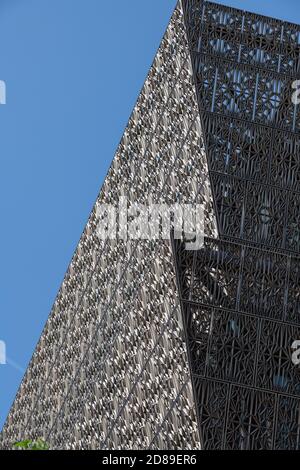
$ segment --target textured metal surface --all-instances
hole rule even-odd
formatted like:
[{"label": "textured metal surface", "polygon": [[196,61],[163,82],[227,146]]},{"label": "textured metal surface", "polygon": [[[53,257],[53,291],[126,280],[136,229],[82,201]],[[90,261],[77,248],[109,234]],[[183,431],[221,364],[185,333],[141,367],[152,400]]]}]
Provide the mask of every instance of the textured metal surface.
[{"label": "textured metal surface", "polygon": [[[20,438],[43,436],[54,448],[157,449],[299,449],[300,371],[291,361],[291,345],[300,335],[299,141],[300,137],[299,107],[292,103],[292,84],[299,72],[300,26],[198,0],[183,0],[184,19],[180,4],[174,14],[126,130],[85,231],[81,239],[42,336],[8,418],[2,436],[2,447]],[[180,242],[173,243],[179,296],[176,287],[173,259],[168,241],[100,242],[96,234],[98,206],[102,203],[117,203],[123,193],[132,202],[146,203],[150,194],[154,202],[202,204],[206,218],[206,232],[209,237],[199,252],[188,252]]]},{"label": "textured metal surface", "polygon": [[204,449],[300,449],[300,367],[292,363],[292,343],[300,338],[300,282],[299,145],[299,107],[292,103],[292,82],[296,79],[299,68],[300,27],[271,19],[214,4],[197,1],[184,1],[185,12],[200,114],[203,126],[214,205],[218,222],[220,240],[206,239],[205,246],[196,253],[187,252],[181,242],[173,242],[184,322],[202,445]]},{"label": "textured metal surface", "polygon": [[97,236],[97,207],[104,203],[118,204],[120,195],[126,195],[131,202],[147,203],[149,195],[156,203],[195,202],[203,206],[206,217],[206,231],[212,236],[216,236],[216,224],[213,214],[208,172],[185,32],[182,12],[179,5],[174,14],[132,115],[98,199],[69,268],[43,333],[6,422],[2,435],[2,447],[8,447],[16,440],[41,436],[54,448],[83,449],[170,448],[179,449],[200,448],[191,383],[182,331],[181,315],[176,287],[173,260],[169,241],[133,241],[126,243],[120,240],[101,242]]},{"label": "textured metal surface", "polygon": [[298,78],[300,59],[300,27],[295,25],[211,3],[196,1],[185,1],[185,11],[199,107],[203,124],[209,167],[220,236],[240,239],[286,251],[299,252],[300,248],[299,216],[300,170],[299,154],[300,107],[293,104],[292,97],[293,91],[292,84]]},{"label": "textured metal surface", "polygon": [[234,238],[284,251],[299,252],[300,248],[299,200],[300,194],[300,163],[299,159],[300,129],[300,106],[293,105],[292,96],[294,90],[291,85],[299,77],[300,57],[300,27],[295,25],[207,2],[187,0],[184,4],[188,35],[199,107],[202,121],[219,231],[221,237]]},{"label": "textured metal surface", "polygon": [[[181,242],[174,243],[183,314],[187,337],[187,344],[193,377],[203,449],[300,449],[300,367],[292,364],[292,343],[300,338],[299,269],[299,258],[240,244],[210,239],[206,239],[204,247],[196,253],[187,252]],[[295,297],[295,287],[298,293]]]}]

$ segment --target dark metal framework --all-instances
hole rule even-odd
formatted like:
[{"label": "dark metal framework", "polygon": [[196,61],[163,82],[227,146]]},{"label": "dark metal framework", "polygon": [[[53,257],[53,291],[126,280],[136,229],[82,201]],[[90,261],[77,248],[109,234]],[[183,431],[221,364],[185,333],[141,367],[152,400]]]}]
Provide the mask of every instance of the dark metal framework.
[{"label": "dark metal framework", "polygon": [[196,0],[185,0],[183,4],[198,101],[204,134],[213,198],[220,240],[206,239],[203,249],[195,253],[186,251],[183,244],[177,241],[173,243],[189,357],[202,444],[205,449],[300,449],[300,367],[292,363],[292,343],[300,338],[300,160],[299,156],[300,136],[300,108],[292,102],[293,82],[299,78],[300,58],[300,27],[295,25],[207,2]]},{"label": "dark metal framework", "polygon": [[300,202],[300,107],[293,104],[293,82],[299,78],[300,56],[300,27],[279,21],[211,3],[198,1],[185,2],[185,13],[200,112],[205,135],[207,154],[220,236],[224,238],[238,239],[275,249],[299,253],[300,248],[299,206]]},{"label": "dark metal framework", "polygon": [[179,288],[187,338],[187,345],[194,385],[202,444],[205,449],[298,449],[300,445],[300,367],[293,364],[291,359],[293,342],[300,338],[300,304],[299,300],[300,262],[294,257],[241,244],[206,238],[204,247],[197,252],[187,252],[181,242],[174,242]]}]

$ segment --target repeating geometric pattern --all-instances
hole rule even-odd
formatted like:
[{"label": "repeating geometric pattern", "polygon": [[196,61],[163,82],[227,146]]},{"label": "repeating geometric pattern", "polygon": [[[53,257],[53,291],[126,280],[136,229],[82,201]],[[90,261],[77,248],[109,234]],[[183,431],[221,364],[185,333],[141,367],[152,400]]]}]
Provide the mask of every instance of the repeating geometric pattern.
[{"label": "repeating geometric pattern", "polygon": [[272,246],[277,249],[296,253],[300,251],[299,186],[299,172],[300,106],[293,103],[292,96],[295,90],[291,85],[299,78],[300,60],[300,26],[198,0],[188,0],[184,2],[186,23],[199,107],[203,128],[219,232],[222,238],[243,240],[258,245]]},{"label": "repeating geometric pattern", "polygon": [[159,204],[196,203],[204,208],[207,235],[217,236],[201,127],[181,6],[176,9],[134,110],[111,167],[68,270],[47,323],[2,432],[2,447],[9,447],[18,439],[42,437],[55,449],[126,449],[161,448],[190,449],[199,448],[200,444],[185,344],[171,248],[169,241],[132,240],[127,242],[119,239],[100,241],[96,233],[100,221],[97,209],[102,204],[118,205],[120,196],[127,196],[131,204],[147,204],[149,199]]},{"label": "repeating geometric pattern", "polygon": [[[293,340],[300,339],[300,159],[300,107],[292,103],[293,82],[298,79],[300,68],[300,26],[199,0],[182,0],[177,6],[85,230],[80,241],[2,433],[2,448],[17,440],[42,436],[58,449],[300,449],[300,370],[291,360]],[[97,229],[101,220],[97,214],[100,204],[117,204],[124,194],[132,203],[198,203],[204,210],[206,239],[200,251],[186,251],[184,242],[172,240],[173,256],[169,241],[130,240],[98,240]]]},{"label": "repeating geometric pattern", "polygon": [[300,404],[300,367],[292,363],[292,343],[300,338],[300,305],[294,302],[294,275],[295,263],[299,266],[300,258],[255,248],[246,245],[207,238],[202,249],[192,255],[186,251],[181,241],[173,241],[187,345],[195,394],[202,445],[204,449],[300,449],[300,423],[299,418]]},{"label": "repeating geometric pattern", "polygon": [[186,251],[180,241],[173,242],[182,310],[202,447],[208,449],[299,449],[300,367],[292,363],[292,343],[300,338],[299,272],[300,268],[299,162],[300,108],[292,102],[293,82],[299,78],[300,56],[300,26],[198,0],[185,0],[184,11],[199,108],[207,154],[210,179],[220,240],[206,239],[202,249],[192,254]]}]

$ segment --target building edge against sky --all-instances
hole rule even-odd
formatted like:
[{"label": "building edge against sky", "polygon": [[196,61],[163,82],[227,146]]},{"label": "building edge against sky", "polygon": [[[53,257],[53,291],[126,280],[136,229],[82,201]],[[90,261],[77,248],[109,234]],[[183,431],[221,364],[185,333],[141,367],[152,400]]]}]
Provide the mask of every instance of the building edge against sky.
[{"label": "building edge against sky", "polygon": [[[291,339],[300,335],[298,315],[299,263],[299,164],[296,157],[299,146],[299,111],[291,101],[291,85],[299,70],[299,26],[199,0],[184,0],[178,4],[132,115],[109,172],[60,290],[47,323],[2,432],[2,447],[8,447],[18,439],[42,437],[57,449],[204,449],[299,448],[299,400],[298,373],[289,356]],[[170,206],[177,203],[198,204],[204,212],[206,240],[202,250],[190,253],[178,242],[173,242],[173,255],[170,241],[122,240],[100,241],[96,233],[99,225],[98,208],[101,204],[117,204],[124,194],[130,202],[146,204],[150,195],[153,201]]]},{"label": "building edge against sky", "polygon": [[55,448],[199,448],[200,446],[188,365],[183,337],[181,316],[170,242],[166,241],[131,241],[126,244],[120,240],[101,242],[97,236],[97,204],[118,204],[121,194],[127,195],[131,203],[147,203],[150,193],[156,203],[174,204],[178,201],[202,206],[206,215],[207,234],[215,236],[216,230],[200,121],[192,78],[190,59],[181,5],[178,4],[132,115],[98,199],[65,278],[47,323],[2,432],[3,447],[25,436],[33,438],[42,436]]}]

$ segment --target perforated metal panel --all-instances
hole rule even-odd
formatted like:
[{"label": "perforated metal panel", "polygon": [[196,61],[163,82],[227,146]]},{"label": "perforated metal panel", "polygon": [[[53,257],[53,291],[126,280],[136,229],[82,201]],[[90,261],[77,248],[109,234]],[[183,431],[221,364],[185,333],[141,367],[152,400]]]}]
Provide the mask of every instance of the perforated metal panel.
[{"label": "perforated metal panel", "polygon": [[293,84],[299,71],[300,30],[298,26],[207,2],[185,1],[185,13],[200,114],[203,126],[214,205],[219,229],[219,240],[206,239],[204,247],[196,253],[187,252],[181,242],[174,242],[174,253],[177,265],[177,276],[180,293],[202,445],[204,449],[299,449],[300,367],[292,362],[292,343],[300,338],[300,273],[299,150],[299,107],[292,102]]},{"label": "perforated metal panel", "polygon": [[181,7],[179,5],[173,16],[130,120],[96,204],[57,297],[48,321],[6,422],[2,435],[2,446],[8,446],[20,439],[42,436],[56,449],[124,449],[163,448],[186,449],[200,448],[200,444],[185,346],[170,241],[129,240],[127,244],[121,240],[99,241],[96,231],[100,221],[96,209],[102,204],[118,204],[120,196],[126,195],[130,203],[147,204],[151,195],[153,203],[196,203],[201,205],[206,216],[206,232],[215,237],[216,232],[205,152]]},{"label": "perforated metal panel", "polygon": [[[291,360],[291,345],[300,335],[299,139],[300,135],[299,107],[292,103],[292,84],[299,72],[300,28],[296,25],[198,0],[183,0],[176,9],[119,147],[94,209],[79,244],[2,433],[2,448],[21,438],[43,436],[54,448],[95,449],[294,449],[299,447],[300,373]],[[172,253],[169,241],[100,241],[97,236],[97,209],[101,203],[118,204],[120,195],[127,195],[131,203],[147,203],[150,194],[154,202],[200,204],[204,210],[206,239],[203,248],[197,252],[187,251],[183,243],[174,240]]]}]

